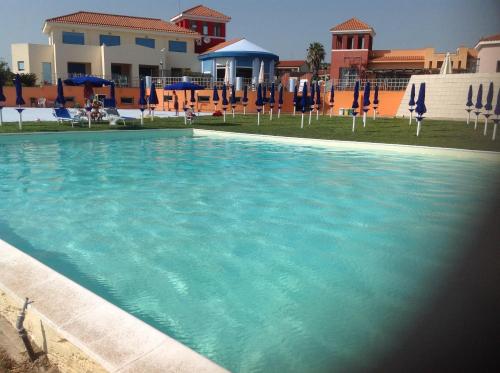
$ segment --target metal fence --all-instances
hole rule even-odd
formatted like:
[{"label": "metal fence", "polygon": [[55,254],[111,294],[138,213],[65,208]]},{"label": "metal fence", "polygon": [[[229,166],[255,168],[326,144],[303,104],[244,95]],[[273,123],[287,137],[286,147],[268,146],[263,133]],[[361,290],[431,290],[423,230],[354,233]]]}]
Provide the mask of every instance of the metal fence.
[{"label": "metal fence", "polygon": [[364,89],[365,84],[369,81],[373,90],[375,85],[378,85],[379,89],[385,91],[394,91],[405,90],[411,78],[383,78],[381,79],[362,79],[358,80],[352,79],[335,79],[327,81],[327,89],[330,89],[333,82],[335,90],[343,91],[344,90],[353,90],[357,80],[360,84],[360,89]]}]

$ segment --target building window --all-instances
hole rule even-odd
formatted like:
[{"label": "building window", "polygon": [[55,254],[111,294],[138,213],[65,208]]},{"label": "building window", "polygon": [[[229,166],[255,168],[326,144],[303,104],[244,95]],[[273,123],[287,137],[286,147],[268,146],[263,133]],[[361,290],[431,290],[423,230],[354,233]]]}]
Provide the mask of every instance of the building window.
[{"label": "building window", "polygon": [[154,49],[155,47],[155,39],[151,39],[147,38],[136,37],[135,42],[136,40],[136,45],[138,45]]},{"label": "building window", "polygon": [[25,65],[24,61],[17,61],[17,70],[20,71],[24,71],[25,69]]},{"label": "building window", "polygon": [[342,36],[336,36],[336,49],[342,49]]},{"label": "building window", "polygon": [[190,21],[190,26],[191,30],[195,31],[196,33],[197,31],[198,26],[197,21]]},{"label": "building window", "polygon": [[169,41],[169,51],[171,52],[175,52],[186,53],[187,51],[187,44],[186,42],[176,41]]},{"label": "building window", "polygon": [[221,36],[221,25],[219,24],[214,24],[214,36],[219,37]]},{"label": "building window", "polygon": [[208,24],[205,22],[203,22],[203,27],[202,29],[203,35],[208,35]]},{"label": "building window", "polygon": [[84,45],[84,33],[73,32],[69,32],[63,31],[62,35],[62,39],[64,44],[71,44]]},{"label": "building window", "polygon": [[496,71],[497,73],[500,72],[500,60],[497,61]]},{"label": "building window", "polygon": [[77,76],[86,75],[90,72],[90,68],[89,65],[91,64],[84,63],[80,63],[68,62],[67,67],[68,75],[73,76]]},{"label": "building window", "polygon": [[113,46],[119,46],[120,44],[120,36],[110,35],[100,35],[100,45]]},{"label": "building window", "polygon": [[476,63],[476,67],[475,72],[479,72],[480,63],[480,59],[478,58],[477,57]]},{"label": "building window", "polygon": [[349,35],[347,45],[347,49],[354,49],[354,39],[351,35],[350,37]]}]

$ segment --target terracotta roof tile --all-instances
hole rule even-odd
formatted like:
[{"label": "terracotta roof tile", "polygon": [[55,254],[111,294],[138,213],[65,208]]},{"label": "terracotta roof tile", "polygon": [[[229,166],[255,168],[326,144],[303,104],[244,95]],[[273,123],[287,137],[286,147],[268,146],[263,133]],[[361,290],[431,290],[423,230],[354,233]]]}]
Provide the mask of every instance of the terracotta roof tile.
[{"label": "terracotta roof tile", "polygon": [[497,35],[492,35],[485,37],[481,38],[480,41],[480,42],[483,41],[500,41],[500,34],[495,34]]},{"label": "terracotta roof tile", "polygon": [[277,66],[282,68],[293,67],[297,68],[302,66],[307,63],[306,62],[305,60],[280,60]]},{"label": "terracotta roof tile", "polygon": [[156,18],[137,17],[112,14],[79,11],[79,12],[48,19],[45,21],[48,23],[61,23],[85,25],[127,28],[139,30],[164,32],[185,34],[194,35],[199,35],[195,32],[181,27],[169,22]]},{"label": "terracotta roof tile", "polygon": [[207,7],[203,5],[198,5],[196,6],[188,9],[184,11],[180,14],[174,17],[175,18],[182,16],[188,15],[191,16],[196,16],[214,18],[226,21],[228,21],[232,18],[224,14],[213,9]]},{"label": "terracotta roof tile", "polygon": [[356,18],[352,18],[331,28],[330,31],[345,31],[364,30],[373,30],[372,27]]},{"label": "terracotta roof tile", "polygon": [[374,58],[369,61],[371,62],[405,62],[420,61],[424,61],[424,56],[416,55],[386,55],[388,56],[383,56]]}]

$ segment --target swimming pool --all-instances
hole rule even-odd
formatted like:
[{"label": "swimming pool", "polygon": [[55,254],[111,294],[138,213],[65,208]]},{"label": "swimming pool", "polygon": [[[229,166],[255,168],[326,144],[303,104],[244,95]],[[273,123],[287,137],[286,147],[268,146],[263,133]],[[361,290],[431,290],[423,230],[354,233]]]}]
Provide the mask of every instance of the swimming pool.
[{"label": "swimming pool", "polygon": [[474,217],[488,204],[488,192],[498,187],[494,173],[499,163],[484,159],[361,150],[337,150],[318,147],[289,145],[264,141],[186,135],[185,131],[127,132],[0,136],[0,237],[58,271],[232,371],[311,371],[350,370],[369,366],[372,360],[398,342],[398,338],[438,291],[447,274],[459,263],[462,254],[456,244],[467,239],[475,223]]}]

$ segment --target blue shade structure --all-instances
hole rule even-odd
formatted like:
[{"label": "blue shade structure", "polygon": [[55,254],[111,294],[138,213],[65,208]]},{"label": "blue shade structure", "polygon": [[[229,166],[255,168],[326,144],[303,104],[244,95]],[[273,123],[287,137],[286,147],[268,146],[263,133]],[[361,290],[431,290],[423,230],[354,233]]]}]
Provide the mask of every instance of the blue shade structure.
[{"label": "blue shade structure", "polygon": [[19,74],[16,74],[14,79],[14,83],[16,95],[16,105],[18,106],[16,110],[18,111],[19,115],[19,129],[22,130],[22,112],[24,109],[20,107],[25,104],[25,102],[22,95],[22,83]]},{"label": "blue shade structure", "polygon": [[308,96],[307,82],[304,82],[302,91],[301,104],[301,109],[302,113],[301,120],[301,128],[303,128],[304,120],[304,114],[309,107]]},{"label": "blue shade structure", "polygon": [[377,111],[379,104],[379,88],[378,84],[375,84],[374,92],[373,107],[373,118],[375,121],[376,117]]},{"label": "blue shade structure", "polygon": [[470,114],[472,110],[472,107],[474,104],[472,100],[473,100],[473,90],[472,85],[469,85],[468,93],[467,96],[466,109],[465,109],[467,112],[467,125],[469,125],[470,121]]},{"label": "blue shade structure", "polygon": [[217,108],[217,105],[220,99],[219,96],[218,91],[216,86],[214,85],[213,89],[213,93],[212,98],[214,105],[214,109],[216,112]]},{"label": "blue shade structure", "polygon": [[425,90],[426,86],[425,83],[421,83],[419,89],[418,98],[416,104],[416,108],[415,110],[417,114],[417,136],[419,136],[421,127],[421,121],[422,123],[424,117],[422,116],[426,113],[425,98]]},{"label": "blue shade structure", "polygon": [[334,96],[335,92],[334,89],[334,83],[332,80],[331,84],[330,95],[329,101],[330,111],[330,119],[332,116],[334,104]]},{"label": "blue shade structure", "polygon": [[282,106],[284,102],[283,97],[283,92],[284,90],[283,85],[280,85],[279,88],[278,105],[278,119],[280,118],[281,110]]},{"label": "blue shade structure", "polygon": [[229,103],[227,97],[227,88],[226,84],[223,84],[222,89],[222,106],[223,112],[224,122],[226,122],[226,113],[227,107]]},{"label": "blue shade structure", "polygon": [[411,127],[412,120],[412,116],[413,112],[415,109],[415,84],[413,83],[411,87],[410,96],[409,102],[408,103],[410,115],[409,120],[409,124]]},{"label": "blue shade structure", "polygon": [[475,130],[477,129],[478,119],[479,116],[483,107],[482,100],[483,87],[482,84],[480,84],[478,90],[477,96],[476,97],[475,110],[474,112],[476,116],[475,119],[475,124],[474,128]]},{"label": "blue shade structure", "polygon": [[356,109],[359,108],[359,81],[356,81],[354,88],[353,96],[352,111],[353,121],[352,132],[356,131],[355,130],[356,118],[357,113]]},{"label": "blue shade structure", "polygon": [[141,112],[141,125],[145,124],[144,123],[144,111],[146,107],[147,103],[146,98],[146,91],[144,78],[140,80],[139,95],[139,102],[138,100],[140,110]]},{"label": "blue shade structure", "polygon": [[61,78],[58,78],[57,81],[57,94],[55,102],[59,107],[64,107],[66,102],[64,95],[63,83],[62,82]]},{"label": "blue shade structure", "polygon": [[485,137],[487,135],[488,119],[491,115],[491,111],[493,108],[493,97],[494,93],[493,82],[490,82],[487,95],[486,98],[486,103],[484,107],[485,111],[483,114],[485,118],[484,133]]},{"label": "blue shade structure", "polygon": [[371,105],[370,99],[370,95],[371,87],[370,82],[366,82],[365,84],[363,96],[363,127],[366,127],[366,116],[369,109],[370,103]]},{"label": "blue shade structure", "polygon": [[69,86],[90,85],[93,87],[98,87],[107,86],[111,85],[112,81],[97,77],[93,76],[83,76],[79,77],[75,77],[68,79],[64,80],[64,83]]},{"label": "blue shade structure", "polygon": [[262,84],[259,83],[258,85],[257,92],[257,96],[255,104],[256,104],[257,112],[257,117],[258,119],[257,124],[260,125],[260,112],[262,111],[263,107],[262,87]]},{"label": "blue shade structure", "polygon": [[154,119],[154,114],[155,106],[158,105],[159,101],[157,95],[156,88],[154,83],[151,84],[149,99],[148,98],[150,108],[152,112],[151,113],[151,121],[155,120]]},{"label": "blue shade structure", "polygon": [[244,115],[246,115],[246,107],[248,104],[248,88],[245,84],[243,91],[243,96],[242,100]]}]

